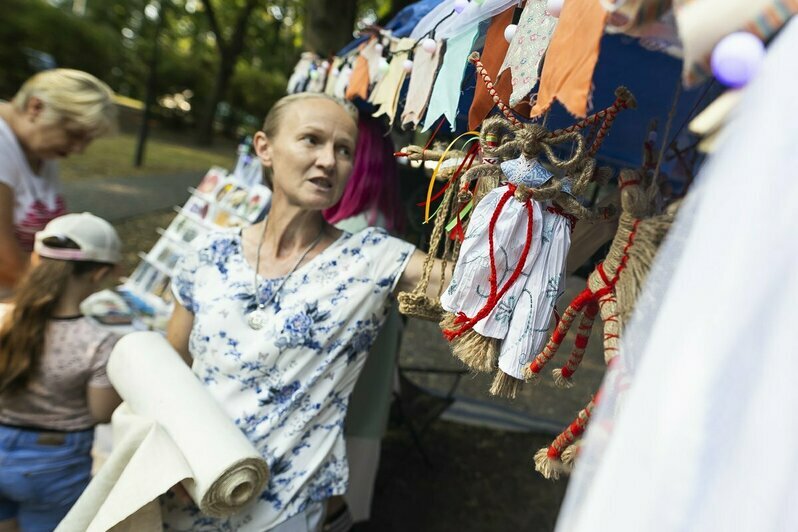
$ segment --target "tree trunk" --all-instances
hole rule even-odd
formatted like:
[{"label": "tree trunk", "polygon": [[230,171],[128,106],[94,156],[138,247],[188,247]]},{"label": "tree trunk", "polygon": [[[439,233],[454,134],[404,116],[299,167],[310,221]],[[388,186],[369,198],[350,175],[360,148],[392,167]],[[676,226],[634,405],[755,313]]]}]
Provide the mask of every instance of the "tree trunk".
[{"label": "tree trunk", "polygon": [[224,97],[237,60],[244,48],[247,26],[253,11],[262,4],[259,0],[247,0],[246,4],[238,14],[231,38],[227,41],[215,13],[211,0],[202,0],[212,31],[216,38],[220,60],[212,92],[208,101],[205,112],[201,116],[197,133],[198,143],[205,145],[211,144],[213,137],[213,126],[217,107]]},{"label": "tree trunk", "polygon": [[202,145],[211,145],[213,138],[215,118],[218,105],[223,99],[233,72],[235,60],[231,58],[226,54],[221,55],[219,64],[214,81],[213,87],[206,105],[205,111],[201,114],[198,126],[198,142]]},{"label": "tree trunk", "polygon": [[357,0],[340,0],[333,2],[326,0],[306,0],[304,41],[303,45],[305,50],[314,52],[323,57],[329,57],[353,39],[353,35],[357,6]]}]

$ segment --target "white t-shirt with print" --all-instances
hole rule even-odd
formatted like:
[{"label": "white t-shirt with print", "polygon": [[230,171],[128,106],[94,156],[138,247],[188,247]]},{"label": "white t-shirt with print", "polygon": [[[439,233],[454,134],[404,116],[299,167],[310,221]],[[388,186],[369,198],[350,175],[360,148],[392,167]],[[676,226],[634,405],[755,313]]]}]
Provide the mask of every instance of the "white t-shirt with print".
[{"label": "white t-shirt with print", "polygon": [[[219,520],[205,516],[168,493],[162,500],[166,530],[213,530],[262,531],[272,528],[315,503],[345,492],[349,474],[342,431],[349,398],[368,351],[386,317],[389,299],[415,248],[377,228],[368,228],[355,234],[347,233],[293,273],[267,306],[268,322],[262,329],[254,330],[247,325],[247,315],[258,306],[254,292],[254,270],[243,258],[240,230],[209,234],[198,240],[198,252],[184,256],[171,283],[176,300],[195,315],[189,341],[194,373],[267,461],[271,474],[267,488],[254,503],[229,519]],[[258,279],[261,302],[269,301],[284,279]]]},{"label": "white t-shirt with print", "polygon": [[16,137],[8,124],[0,117],[0,182],[8,186],[14,192],[14,212],[13,219],[15,234],[22,249],[28,252],[32,251],[35,233],[43,228],[52,219],[66,213],[65,203],[61,191],[61,186],[57,174],[57,163],[51,159],[43,161],[39,174],[33,172]]}]

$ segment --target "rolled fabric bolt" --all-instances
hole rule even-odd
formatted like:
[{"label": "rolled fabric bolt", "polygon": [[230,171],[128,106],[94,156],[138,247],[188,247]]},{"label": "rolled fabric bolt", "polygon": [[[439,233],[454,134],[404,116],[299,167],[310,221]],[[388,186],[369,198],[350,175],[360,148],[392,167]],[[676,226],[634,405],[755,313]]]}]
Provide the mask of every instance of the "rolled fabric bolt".
[{"label": "rolled fabric bolt", "polygon": [[434,53],[437,48],[437,45],[434,39],[428,37],[423,40],[421,44],[423,50],[430,54]]},{"label": "rolled fabric bolt", "polygon": [[510,24],[505,28],[504,33],[504,37],[507,42],[511,42],[515,35],[517,31],[518,26],[515,24]]},{"label": "rolled fabric bolt", "polygon": [[722,84],[732,88],[739,88],[747,84],[757,72],[765,56],[765,47],[761,40],[753,34],[746,32],[736,32],[726,36],[717,44],[713,50],[710,63],[714,75]]},{"label": "rolled fabric bolt", "polygon": [[557,18],[560,16],[564,2],[564,0],[547,0],[546,12],[550,15]]}]

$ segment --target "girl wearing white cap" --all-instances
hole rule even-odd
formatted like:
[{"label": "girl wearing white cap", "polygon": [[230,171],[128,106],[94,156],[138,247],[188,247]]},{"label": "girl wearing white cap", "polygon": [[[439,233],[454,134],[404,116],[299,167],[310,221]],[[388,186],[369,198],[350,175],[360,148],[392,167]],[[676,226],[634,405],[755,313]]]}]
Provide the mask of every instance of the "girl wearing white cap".
[{"label": "girl wearing white cap", "polygon": [[34,531],[53,530],[90,481],[93,428],[96,423],[109,421],[112,412],[120,402],[105,373],[107,359],[118,337],[100,328],[80,313],[80,302],[102,287],[112,274],[121,257],[119,236],[108,222],[88,213],[59,216],[36,234],[31,268],[21,280],[11,303],[0,306],[0,475],[0,532],[20,529]]}]

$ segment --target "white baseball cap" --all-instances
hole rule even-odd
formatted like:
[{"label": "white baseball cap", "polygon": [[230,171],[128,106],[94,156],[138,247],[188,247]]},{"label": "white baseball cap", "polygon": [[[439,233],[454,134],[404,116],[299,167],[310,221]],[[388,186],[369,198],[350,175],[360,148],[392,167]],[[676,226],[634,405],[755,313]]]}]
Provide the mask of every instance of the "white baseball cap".
[{"label": "white baseball cap", "polygon": [[[58,217],[50,221],[43,230],[36,233],[35,238],[34,250],[39,256],[53,259],[77,261],[90,261],[115,264],[121,261],[121,242],[116,231],[109,222],[90,213],[86,212],[78,214],[69,214]],[[67,238],[78,245],[78,249],[47,246],[44,241],[50,238]]]}]

